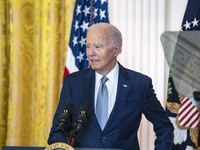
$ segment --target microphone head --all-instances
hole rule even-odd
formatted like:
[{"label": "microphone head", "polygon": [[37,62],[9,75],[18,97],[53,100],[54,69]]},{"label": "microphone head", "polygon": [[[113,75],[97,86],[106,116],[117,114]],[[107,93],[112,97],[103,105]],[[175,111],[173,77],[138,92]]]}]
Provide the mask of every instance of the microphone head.
[{"label": "microphone head", "polygon": [[71,112],[73,108],[73,107],[72,103],[66,103],[64,107],[63,108],[63,113],[65,112],[69,112],[67,111]]},{"label": "microphone head", "polygon": [[69,117],[70,115],[71,117],[71,114],[73,107],[72,103],[67,103],[63,108],[62,114],[59,118],[59,120],[61,119],[63,120],[61,121],[66,120],[66,122]]},{"label": "microphone head", "polygon": [[65,128],[69,128],[71,126],[71,122],[69,120],[71,116],[72,112],[73,105],[71,104],[73,103],[67,103],[63,108],[62,114],[61,115],[58,119],[59,123],[58,129],[64,132]]},{"label": "microphone head", "polygon": [[84,113],[88,116],[89,116],[91,112],[91,108],[89,103],[87,102],[85,102],[81,107],[80,112],[81,114]]}]

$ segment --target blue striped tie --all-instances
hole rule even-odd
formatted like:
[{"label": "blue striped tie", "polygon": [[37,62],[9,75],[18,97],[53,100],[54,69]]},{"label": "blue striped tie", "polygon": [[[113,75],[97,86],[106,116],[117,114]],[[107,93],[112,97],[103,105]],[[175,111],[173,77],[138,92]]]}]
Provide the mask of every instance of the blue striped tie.
[{"label": "blue striped tie", "polygon": [[107,121],[108,111],[108,90],[106,84],[105,84],[108,79],[106,76],[103,76],[101,79],[101,83],[99,87],[97,98],[96,109],[96,116],[100,126],[103,131],[103,129]]}]

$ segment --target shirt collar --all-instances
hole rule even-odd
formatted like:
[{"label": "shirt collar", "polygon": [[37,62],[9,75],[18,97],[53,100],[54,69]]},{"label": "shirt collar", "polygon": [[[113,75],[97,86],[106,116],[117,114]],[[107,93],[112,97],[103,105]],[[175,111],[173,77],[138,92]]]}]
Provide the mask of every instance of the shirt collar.
[{"label": "shirt collar", "polygon": [[[119,73],[119,65],[120,64],[116,63],[115,67],[106,75],[109,80],[112,84],[115,84],[118,79]],[[100,74],[96,72],[95,73],[96,77],[96,81],[99,81],[100,83],[100,81],[103,76]]]}]

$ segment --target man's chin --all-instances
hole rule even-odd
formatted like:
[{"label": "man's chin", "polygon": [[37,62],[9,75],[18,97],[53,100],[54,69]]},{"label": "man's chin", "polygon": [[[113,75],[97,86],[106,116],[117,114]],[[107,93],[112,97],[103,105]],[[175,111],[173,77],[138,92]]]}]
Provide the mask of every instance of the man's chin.
[{"label": "man's chin", "polygon": [[93,66],[90,65],[90,68],[94,70],[97,70],[97,67]]}]

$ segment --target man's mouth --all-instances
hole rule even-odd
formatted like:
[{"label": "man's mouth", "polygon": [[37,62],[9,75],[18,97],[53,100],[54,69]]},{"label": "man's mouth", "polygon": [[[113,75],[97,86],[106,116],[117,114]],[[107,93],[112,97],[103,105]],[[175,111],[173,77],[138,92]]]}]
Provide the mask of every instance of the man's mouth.
[{"label": "man's mouth", "polygon": [[90,62],[95,63],[100,61],[98,60],[92,59],[94,60],[90,60]]}]

